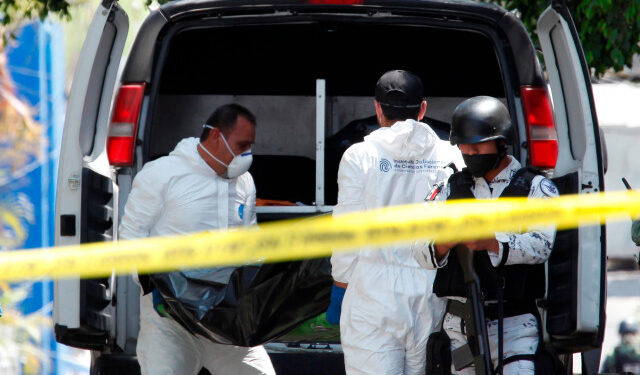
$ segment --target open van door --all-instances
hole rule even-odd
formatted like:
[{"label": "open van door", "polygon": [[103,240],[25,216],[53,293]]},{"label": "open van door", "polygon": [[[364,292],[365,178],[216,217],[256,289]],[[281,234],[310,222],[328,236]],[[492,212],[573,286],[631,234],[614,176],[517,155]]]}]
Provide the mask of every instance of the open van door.
[{"label": "open van door", "polygon": [[[571,15],[562,0],[553,0],[551,5],[538,20],[537,31],[542,49],[552,95],[557,133],[559,154],[553,178],[563,182],[557,186],[563,193],[573,193],[586,194],[604,191],[604,172],[602,148],[588,68]],[[546,317],[546,330],[549,334],[552,345],[564,352],[582,352],[601,347],[604,332],[606,293],[606,247],[604,226],[583,226],[574,231],[573,238],[564,238],[566,245],[558,254],[553,254],[548,266],[549,275],[548,306]]]},{"label": "open van door", "polygon": [[[128,30],[128,17],[115,0],[103,0],[96,11],[84,42],[75,72],[66,112],[58,175],[55,214],[55,246],[76,245],[82,243],[114,240],[114,220],[117,216],[117,203],[118,192],[114,174],[107,160],[105,147],[111,102],[121,57]],[[101,351],[109,347],[114,340],[116,331],[115,312],[115,277],[101,279],[81,280],[77,278],[69,278],[56,281],[54,285],[54,319],[56,340],[63,344],[80,348]]]}]

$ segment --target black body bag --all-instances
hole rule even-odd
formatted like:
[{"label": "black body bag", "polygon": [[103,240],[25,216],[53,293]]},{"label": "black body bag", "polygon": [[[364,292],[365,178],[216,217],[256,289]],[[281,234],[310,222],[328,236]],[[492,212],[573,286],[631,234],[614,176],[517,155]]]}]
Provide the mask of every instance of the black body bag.
[{"label": "black body bag", "polygon": [[298,261],[245,266],[199,269],[148,275],[151,281],[163,298],[167,313],[193,334],[198,334],[218,343],[242,346],[254,346],[262,344],[283,335],[305,321],[325,311],[329,305],[332,283],[330,262],[328,257]]}]

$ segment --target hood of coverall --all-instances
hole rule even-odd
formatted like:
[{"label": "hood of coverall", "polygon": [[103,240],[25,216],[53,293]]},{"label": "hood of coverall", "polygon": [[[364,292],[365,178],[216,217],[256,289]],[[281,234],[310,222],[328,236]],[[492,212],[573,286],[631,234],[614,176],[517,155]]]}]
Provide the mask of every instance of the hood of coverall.
[{"label": "hood of coverall", "polygon": [[419,156],[425,154],[425,150],[432,148],[435,143],[440,140],[436,133],[428,125],[411,119],[399,121],[390,127],[381,127],[365,137],[365,140],[372,142],[383,149],[389,154],[398,158],[410,158]]},{"label": "hood of coverall", "polygon": [[193,137],[187,138],[181,140],[170,154],[171,156],[175,156],[183,158],[187,162],[193,167],[206,173],[219,177],[215,171],[207,164],[197,151],[197,147],[200,142],[199,139],[200,138]]}]

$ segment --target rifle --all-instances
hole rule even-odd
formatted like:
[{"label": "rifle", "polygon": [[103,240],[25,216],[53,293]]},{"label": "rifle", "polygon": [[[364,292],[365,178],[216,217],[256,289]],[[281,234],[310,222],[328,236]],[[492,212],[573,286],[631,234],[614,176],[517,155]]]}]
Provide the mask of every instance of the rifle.
[{"label": "rifle", "polygon": [[473,267],[473,252],[463,245],[459,243],[454,249],[460,265],[463,271],[466,288],[466,292],[467,298],[465,303],[454,300],[449,300],[448,310],[455,315],[462,317],[465,323],[465,327],[468,344],[457,349],[452,352],[452,358],[457,371],[473,363],[475,367],[475,371],[477,375],[490,375],[494,374],[490,353],[484,309],[483,297],[480,290],[479,279]]}]

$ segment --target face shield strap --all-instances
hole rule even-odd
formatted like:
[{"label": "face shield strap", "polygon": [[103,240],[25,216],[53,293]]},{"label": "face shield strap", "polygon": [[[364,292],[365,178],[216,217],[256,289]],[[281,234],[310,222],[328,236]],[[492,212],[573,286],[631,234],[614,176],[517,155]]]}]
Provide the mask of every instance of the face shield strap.
[{"label": "face shield strap", "polygon": [[213,155],[213,154],[202,145],[202,143],[199,143],[198,146],[212,158],[219,163],[224,166],[228,168],[229,166],[230,165],[226,164]]},{"label": "face shield strap", "polygon": [[226,138],[222,132],[221,131],[221,135],[225,145],[229,151],[233,156],[235,158],[237,155],[233,152],[228,143],[226,139]]},{"label": "face shield strap", "polygon": [[[228,150],[233,157],[230,163],[226,164],[216,157],[199,142],[199,146],[213,159],[227,168],[222,177],[231,179],[239,176],[248,171],[252,163],[252,154],[250,149],[240,155],[236,155],[232,150],[223,133],[221,131],[222,138],[225,145]],[[214,127],[205,123],[203,127],[212,129]]]},{"label": "face shield strap", "polygon": [[[228,143],[225,136],[224,135],[221,130],[221,132],[220,133],[222,137],[224,143],[226,147],[229,151],[233,157],[234,157],[238,156],[233,152]],[[202,124],[203,128],[214,129],[214,126],[207,124]],[[222,163],[223,165],[227,166],[226,164]],[[208,152],[206,149],[204,150]]]}]

